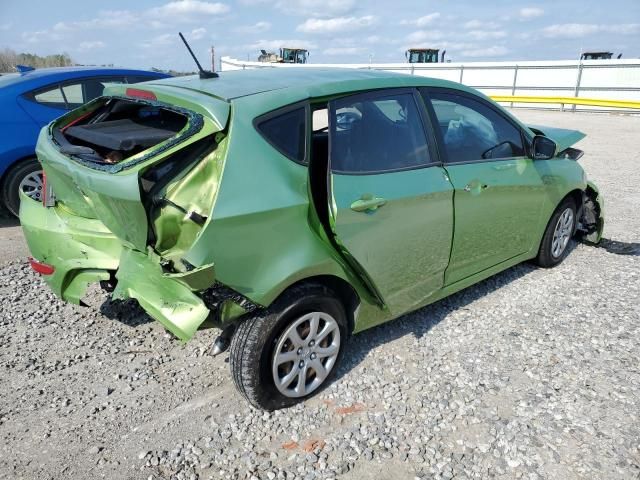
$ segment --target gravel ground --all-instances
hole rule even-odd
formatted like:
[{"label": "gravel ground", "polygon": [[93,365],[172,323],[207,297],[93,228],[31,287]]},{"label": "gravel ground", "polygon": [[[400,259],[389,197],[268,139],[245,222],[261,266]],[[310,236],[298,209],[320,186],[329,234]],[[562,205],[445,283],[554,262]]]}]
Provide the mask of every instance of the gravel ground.
[{"label": "gravel ground", "polygon": [[292,409],[269,414],[249,408],[234,391],[225,354],[214,359],[206,353],[217,332],[203,330],[187,345],[175,340],[132,303],[112,303],[97,288],[88,295],[89,309],[60,303],[20,259],[7,259],[0,267],[0,479],[201,479],[216,478],[283,479],[545,478],[640,479],[640,269],[639,118],[519,110],[515,113],[528,122],[583,129],[589,136],[579,144],[587,153],[581,161],[606,197],[607,226],[603,249],[576,244],[565,262],[553,270],[542,270],[525,263],[399,320],[353,337],[336,381],[320,395]]},{"label": "gravel ground", "polygon": [[14,259],[24,258],[28,255],[28,251],[20,226],[19,221],[7,212],[0,208],[0,265]]}]

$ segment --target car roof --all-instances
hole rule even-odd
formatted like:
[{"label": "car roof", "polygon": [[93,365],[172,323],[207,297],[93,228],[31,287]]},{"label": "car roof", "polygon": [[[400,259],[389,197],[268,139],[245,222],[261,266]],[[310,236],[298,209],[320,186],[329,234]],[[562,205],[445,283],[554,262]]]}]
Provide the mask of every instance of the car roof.
[{"label": "car roof", "polygon": [[107,75],[135,75],[150,76],[156,78],[168,78],[169,75],[162,73],[135,69],[104,67],[76,67],[63,67],[39,68],[21,73],[13,73],[0,76],[0,87],[16,86],[23,85],[28,88],[36,88],[48,84],[52,82],[61,81],[84,77]]},{"label": "car roof", "polygon": [[462,89],[467,89],[458,83],[433,78],[369,69],[301,67],[283,67],[262,68],[220,72],[218,78],[202,79],[195,75],[146,82],[155,85],[172,86],[201,92],[229,102],[240,98],[268,93],[277,90],[289,90],[292,95],[301,99],[319,97],[337,93],[369,89],[408,86],[439,86]]}]

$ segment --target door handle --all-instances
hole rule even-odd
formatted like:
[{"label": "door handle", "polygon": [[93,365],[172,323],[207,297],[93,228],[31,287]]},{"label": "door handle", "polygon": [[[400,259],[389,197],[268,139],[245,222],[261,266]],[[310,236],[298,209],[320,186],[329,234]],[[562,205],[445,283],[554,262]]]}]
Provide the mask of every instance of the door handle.
[{"label": "door handle", "polygon": [[[467,192],[471,192],[474,187],[475,186],[470,183],[464,187],[464,191]],[[479,185],[479,190],[484,190],[488,188],[488,184],[483,184]]]},{"label": "door handle", "polygon": [[383,206],[387,203],[386,199],[380,197],[376,197],[371,194],[364,194],[360,199],[353,202],[350,207],[353,210],[357,212],[372,212]]}]

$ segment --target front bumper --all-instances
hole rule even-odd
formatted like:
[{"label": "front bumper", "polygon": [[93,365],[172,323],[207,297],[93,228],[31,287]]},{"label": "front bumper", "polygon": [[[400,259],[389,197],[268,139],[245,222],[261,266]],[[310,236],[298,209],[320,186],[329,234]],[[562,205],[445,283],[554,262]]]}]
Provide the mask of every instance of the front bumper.
[{"label": "front bumper", "polygon": [[79,304],[86,293],[89,284],[103,280],[109,280],[115,271],[118,282],[112,297],[118,299],[136,298],[147,313],[180,339],[185,341],[192,337],[198,328],[210,315],[210,311],[196,292],[207,288],[216,281],[213,266],[200,267],[188,273],[170,274],[163,272],[159,258],[149,253],[143,253],[124,247],[118,238],[110,232],[104,224],[96,219],[89,219],[71,214],[62,207],[48,208],[22,194],[20,213],[20,219],[30,252],[36,260],[52,265],[55,269],[54,274],[42,276],[57,296],[69,302]]},{"label": "front bumper", "polygon": [[[589,202],[590,211],[585,213],[584,217],[590,217],[590,230],[584,238],[589,242],[595,244],[599,243],[602,237],[605,222],[604,199],[600,193],[598,187],[593,182],[588,181],[585,197]],[[587,208],[587,204],[585,201],[583,208]]]}]

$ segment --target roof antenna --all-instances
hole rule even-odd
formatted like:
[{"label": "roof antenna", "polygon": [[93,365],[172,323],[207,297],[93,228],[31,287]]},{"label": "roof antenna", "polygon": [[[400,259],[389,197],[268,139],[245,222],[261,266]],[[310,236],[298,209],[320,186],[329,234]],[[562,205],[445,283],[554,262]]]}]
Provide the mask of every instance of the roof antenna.
[{"label": "roof antenna", "polygon": [[189,52],[196,64],[198,68],[199,72],[199,76],[201,79],[216,78],[220,76],[216,73],[211,71],[204,70],[193,52],[182,33],[179,31],[179,35]]}]

